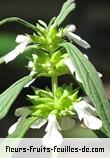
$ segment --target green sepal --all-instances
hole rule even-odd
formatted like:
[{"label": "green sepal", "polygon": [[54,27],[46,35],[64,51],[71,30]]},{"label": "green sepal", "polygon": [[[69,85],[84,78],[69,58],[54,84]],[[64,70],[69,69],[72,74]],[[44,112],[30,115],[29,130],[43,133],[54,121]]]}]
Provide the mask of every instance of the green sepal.
[{"label": "green sepal", "polygon": [[72,115],[74,114],[73,109],[73,103],[78,101],[79,100],[78,93],[78,89],[74,89],[73,91],[73,86],[71,85],[62,85],[62,86],[57,88],[55,94],[55,101],[53,96],[49,89],[45,88],[49,91],[46,92],[46,91],[35,88],[34,89],[35,95],[28,95],[29,100],[31,101],[33,105],[32,104],[33,111],[32,115],[34,115],[38,117],[49,117],[47,116],[51,113],[54,113],[59,117],[63,116]]},{"label": "green sepal", "polygon": [[47,86],[46,89],[47,90],[43,90],[35,87],[32,87],[36,95],[36,96],[45,97],[53,98],[53,95],[51,91]]},{"label": "green sepal", "polygon": [[69,57],[68,56],[67,52],[66,54],[62,49],[57,51],[53,54],[52,54],[50,58],[50,54],[49,54],[42,50],[36,50],[36,54],[33,54],[32,57],[33,66],[29,68],[30,70],[38,73],[38,75],[43,76],[50,77],[55,76],[53,75],[59,76],[63,75],[69,72],[68,69],[64,63],[65,58]]}]

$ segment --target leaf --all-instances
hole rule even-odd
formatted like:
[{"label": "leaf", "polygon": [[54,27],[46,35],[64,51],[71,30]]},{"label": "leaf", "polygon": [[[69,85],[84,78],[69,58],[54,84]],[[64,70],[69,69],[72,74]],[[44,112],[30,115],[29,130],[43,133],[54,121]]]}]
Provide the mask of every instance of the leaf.
[{"label": "leaf", "polygon": [[82,85],[87,95],[88,95],[95,106],[96,110],[102,121],[105,128],[108,133],[109,137],[110,135],[110,103],[109,103],[104,90],[103,85],[100,79],[96,70],[92,64],[91,64],[89,60],[86,59],[84,55],[80,52],[80,50],[76,48],[73,44],[66,42],[62,44],[66,49],[69,55],[77,73],[82,81]]},{"label": "leaf", "polygon": [[21,119],[21,120],[18,125],[15,131],[6,138],[22,138],[30,127],[31,127],[32,124],[37,121],[37,117],[32,116],[27,118]]},{"label": "leaf", "polygon": [[5,116],[8,112],[11,106],[21,91],[25,85],[33,79],[32,76],[26,76],[16,82],[6,90],[0,95],[0,119],[4,118]]},{"label": "leaf", "polygon": [[68,1],[64,3],[60,12],[56,19],[55,18],[54,26],[59,26],[64,20],[70,12],[74,9],[76,5],[75,6],[74,0],[66,0]]},{"label": "leaf", "polygon": [[4,19],[0,21],[0,26],[6,23],[15,22],[17,22],[35,31],[37,31],[35,26],[28,22],[20,18],[16,17],[10,17],[5,19]]},{"label": "leaf", "polygon": [[97,130],[93,131],[97,136],[99,138],[110,138],[101,130]]}]

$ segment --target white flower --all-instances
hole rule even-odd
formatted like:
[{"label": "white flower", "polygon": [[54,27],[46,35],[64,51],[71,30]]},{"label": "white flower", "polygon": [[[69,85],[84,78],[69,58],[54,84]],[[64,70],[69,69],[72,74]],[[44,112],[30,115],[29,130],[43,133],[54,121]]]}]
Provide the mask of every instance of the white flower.
[{"label": "white flower", "polygon": [[[37,79],[35,78],[33,79],[24,86],[24,88],[27,88]],[[31,61],[28,62],[28,67],[31,68],[35,67],[34,66],[34,63]],[[32,76],[36,74],[36,71],[32,70],[29,75],[30,76]]]},{"label": "white flower", "polygon": [[16,42],[19,43],[15,48],[15,49],[10,52],[6,55],[4,56],[3,60],[7,63],[13,60],[21,53],[23,53],[29,43],[33,42],[32,41],[29,36],[22,35],[18,35],[16,39]]},{"label": "white flower", "polygon": [[48,124],[45,130],[46,132],[45,136],[43,137],[42,142],[44,146],[52,148],[52,147],[56,145],[57,146],[61,145],[63,141],[63,137],[62,136],[58,130],[59,129],[60,130],[59,124],[58,123],[56,119],[56,116],[51,114],[48,116]]},{"label": "white flower", "polygon": [[76,111],[78,115],[79,119],[79,120],[83,120],[85,125],[89,128],[95,130],[97,130],[102,127],[102,121],[95,116],[96,115],[96,111],[94,107],[91,106],[91,105],[84,101],[80,101],[80,102],[74,104],[73,107]]},{"label": "white flower", "polygon": [[[74,72],[75,73],[76,79],[77,81],[81,83],[82,81],[79,76],[75,69],[75,68],[70,58],[68,57],[69,58],[65,59],[64,63],[68,68],[73,76]],[[101,78],[103,75],[101,73],[97,72],[98,76]],[[88,59],[88,56],[84,54],[83,54],[86,59]]]},{"label": "white flower", "polygon": [[[45,119],[40,119],[38,120],[34,123],[33,124],[30,128],[34,129],[38,129],[41,128],[48,120],[48,123],[46,129],[45,128],[46,133],[43,138],[42,141],[42,142],[44,146],[52,148],[52,147],[56,145],[57,146],[61,144],[63,140],[63,138],[59,131],[57,130],[61,130],[61,129],[58,123],[55,115],[51,114],[49,114],[48,119],[49,120]],[[17,122],[10,127],[8,131],[8,134],[12,134],[16,129],[18,125],[22,119],[22,117],[20,117]]]},{"label": "white flower", "polygon": [[34,63],[31,61],[28,62],[28,67],[31,68],[35,67],[34,66]]},{"label": "white flower", "polygon": [[69,69],[72,75],[73,74],[74,74],[75,71],[76,79],[78,82],[82,82],[79,76],[75,70],[75,68],[70,58],[67,58],[64,62],[64,63]]},{"label": "white flower", "polygon": [[16,123],[15,123],[9,128],[8,133],[9,135],[13,133],[16,129],[17,126],[21,120],[21,116]]},{"label": "white flower", "polygon": [[[34,129],[38,129],[42,127],[47,121],[46,119],[40,119],[38,120],[34,123],[33,124],[30,128]],[[8,134],[12,134],[16,129],[18,125],[22,119],[22,117],[20,117],[16,123],[15,123],[9,128],[8,133]]]},{"label": "white flower", "polygon": [[75,32],[76,28],[75,25],[70,25],[66,27],[64,33],[64,35],[68,37],[69,40],[73,40],[75,42],[79,45],[85,48],[86,48],[86,49],[91,47],[87,42],[74,33],[72,32]]},{"label": "white flower", "polygon": [[38,129],[42,127],[47,121],[47,119],[40,119],[36,121],[31,127],[33,129]]},{"label": "white flower", "polygon": [[97,72],[99,77],[101,78],[103,75],[99,72]]}]

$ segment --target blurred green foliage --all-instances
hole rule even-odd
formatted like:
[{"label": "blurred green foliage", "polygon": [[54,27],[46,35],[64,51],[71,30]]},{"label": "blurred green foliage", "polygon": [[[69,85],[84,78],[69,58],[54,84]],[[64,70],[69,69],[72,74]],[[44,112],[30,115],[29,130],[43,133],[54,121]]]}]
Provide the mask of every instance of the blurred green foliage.
[{"label": "blurred green foliage", "polygon": [[63,131],[62,133],[65,138],[97,138],[97,137],[93,131],[89,129],[80,127],[79,126],[75,126],[75,127],[69,130]]},{"label": "blurred green foliage", "polygon": [[15,41],[16,35],[9,33],[0,33],[0,56],[4,55],[13,49],[14,49],[14,48],[16,45]]}]

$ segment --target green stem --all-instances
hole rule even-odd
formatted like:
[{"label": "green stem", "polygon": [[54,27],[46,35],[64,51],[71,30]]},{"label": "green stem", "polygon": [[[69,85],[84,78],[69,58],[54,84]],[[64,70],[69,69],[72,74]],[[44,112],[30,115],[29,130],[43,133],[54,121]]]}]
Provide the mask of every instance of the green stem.
[{"label": "green stem", "polygon": [[52,76],[52,90],[54,98],[55,100],[55,95],[58,84],[58,80],[57,76]]}]

